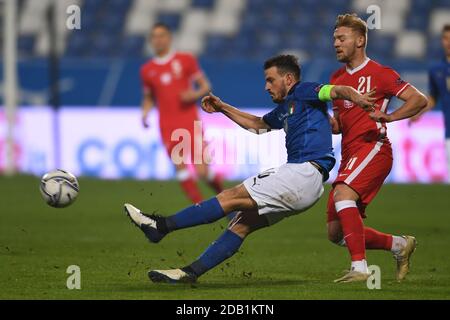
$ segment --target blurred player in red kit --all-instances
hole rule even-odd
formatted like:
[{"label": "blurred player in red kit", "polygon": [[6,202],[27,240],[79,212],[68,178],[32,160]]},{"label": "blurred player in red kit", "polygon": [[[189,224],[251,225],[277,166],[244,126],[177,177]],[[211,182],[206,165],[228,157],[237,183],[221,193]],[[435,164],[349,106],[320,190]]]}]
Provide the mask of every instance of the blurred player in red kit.
[{"label": "blurred player in red kit", "polygon": [[[155,57],[141,67],[140,75],[143,86],[142,117],[143,127],[148,128],[148,115],[154,104],[158,105],[159,113],[159,121],[161,136],[169,156],[176,167],[177,178],[186,194],[193,203],[198,203],[202,201],[202,196],[195,180],[188,169],[187,164],[193,164],[198,177],[206,181],[211,188],[217,193],[222,192],[222,182],[220,177],[212,172],[205,163],[202,150],[203,142],[201,129],[194,130],[195,124],[199,128],[199,119],[196,101],[210,91],[210,83],[200,68],[195,57],[188,53],[177,52],[172,49],[172,35],[169,27],[161,23],[157,23],[152,28],[149,40]],[[183,129],[190,134],[190,152],[180,151],[180,136],[174,132],[178,129]]]},{"label": "blurred player in red kit", "polygon": [[[331,76],[331,84],[351,86],[362,94],[369,92],[377,99],[374,106],[365,110],[349,101],[337,100],[333,102],[334,117],[330,120],[335,134],[342,133],[342,158],[337,177],[330,192],[327,211],[328,237],[330,241],[348,248],[352,261],[350,271],[334,282],[365,281],[370,275],[366,260],[366,249],[378,249],[391,251],[397,263],[397,280],[403,280],[409,270],[409,260],[416,247],[416,239],[411,236],[398,236],[387,234],[365,226],[362,219],[366,217],[365,209],[374,198],[391,170],[393,160],[391,144],[387,136],[386,123],[409,118],[420,112],[427,104],[427,98],[410,84],[402,80],[397,72],[370,59],[366,56],[367,34],[367,26],[365,22],[353,14],[338,15],[334,33],[334,45],[338,61],[346,64]],[[405,101],[396,111],[387,114],[388,103],[393,96]]]}]

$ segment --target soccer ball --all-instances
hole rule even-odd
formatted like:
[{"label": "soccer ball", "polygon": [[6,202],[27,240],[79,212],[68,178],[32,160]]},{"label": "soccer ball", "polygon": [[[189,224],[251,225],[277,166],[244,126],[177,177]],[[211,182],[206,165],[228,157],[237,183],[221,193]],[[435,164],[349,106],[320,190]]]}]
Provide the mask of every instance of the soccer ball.
[{"label": "soccer ball", "polygon": [[79,190],[79,185],[76,177],[72,174],[66,171],[59,169],[47,173],[42,177],[40,185],[40,191],[45,202],[49,205],[53,207],[59,208],[66,207],[73,203],[77,197]]}]

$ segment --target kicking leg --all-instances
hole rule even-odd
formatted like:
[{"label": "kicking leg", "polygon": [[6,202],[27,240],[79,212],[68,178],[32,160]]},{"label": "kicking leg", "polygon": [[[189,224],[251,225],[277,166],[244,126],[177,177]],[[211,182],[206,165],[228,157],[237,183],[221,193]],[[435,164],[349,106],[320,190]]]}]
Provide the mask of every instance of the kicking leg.
[{"label": "kicking leg", "polygon": [[257,209],[257,204],[250,196],[243,184],[241,184],[232,188],[225,190],[215,197],[184,209],[173,215],[168,217],[163,217],[152,214],[149,215],[142,212],[137,208],[129,204],[125,204],[125,211],[135,225],[139,227],[150,241],[156,243],[160,241],[166,234],[173,231],[198,225],[212,223],[235,211],[244,211]]},{"label": "kicking leg", "polygon": [[251,232],[276,223],[289,216],[303,212],[315,204],[323,193],[322,176],[313,165],[306,163],[297,165],[289,164],[267,170],[260,174],[245,180],[243,185],[224,191],[217,196],[217,200],[225,214],[235,211],[240,211],[231,222],[227,230],[216,241],[212,243],[200,257],[190,265],[185,268],[151,273],[150,276],[153,281],[184,281],[181,279],[195,279],[234,254],[239,248],[244,240]]},{"label": "kicking leg", "polygon": [[179,269],[165,270],[151,270],[148,275],[153,282],[195,282],[197,278],[221,263],[225,260],[231,257],[237,252],[245,238],[251,233],[257,230],[268,226],[269,224],[265,216],[260,216],[255,209],[250,211],[238,212],[230,223],[226,231],[204,251],[200,257],[188,266]]}]

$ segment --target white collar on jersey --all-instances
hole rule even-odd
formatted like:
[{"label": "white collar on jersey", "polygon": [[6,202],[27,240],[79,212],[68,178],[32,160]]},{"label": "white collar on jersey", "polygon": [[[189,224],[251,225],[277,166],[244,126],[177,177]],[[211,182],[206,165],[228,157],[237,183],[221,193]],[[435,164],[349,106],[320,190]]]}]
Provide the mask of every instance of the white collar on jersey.
[{"label": "white collar on jersey", "polygon": [[348,73],[351,75],[359,71],[365,67],[370,60],[370,58],[366,57],[366,58],[363,63],[356,67],[352,69],[348,69],[350,68],[346,67],[347,74]]},{"label": "white collar on jersey", "polygon": [[171,49],[167,54],[161,57],[154,57],[153,61],[157,64],[160,65],[165,64],[171,60],[175,55],[176,53],[175,51]]}]

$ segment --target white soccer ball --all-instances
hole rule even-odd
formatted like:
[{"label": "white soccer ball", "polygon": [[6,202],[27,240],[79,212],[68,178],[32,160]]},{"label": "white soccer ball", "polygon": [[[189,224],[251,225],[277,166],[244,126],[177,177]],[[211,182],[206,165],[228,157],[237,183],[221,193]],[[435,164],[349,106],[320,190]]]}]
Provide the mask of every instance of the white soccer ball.
[{"label": "white soccer ball", "polygon": [[69,172],[62,170],[58,169],[47,173],[42,177],[40,185],[40,191],[44,200],[45,200],[48,205],[59,208],[66,207],[73,203],[77,197],[79,192],[79,185],[77,180],[75,176]]}]

